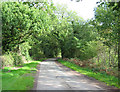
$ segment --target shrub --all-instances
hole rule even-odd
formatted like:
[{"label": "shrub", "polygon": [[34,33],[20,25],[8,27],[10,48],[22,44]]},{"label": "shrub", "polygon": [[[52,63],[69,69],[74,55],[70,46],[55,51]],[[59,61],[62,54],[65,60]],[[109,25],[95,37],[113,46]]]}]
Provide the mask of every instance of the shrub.
[{"label": "shrub", "polygon": [[12,53],[7,54],[9,53],[6,53],[6,54],[0,57],[2,60],[2,66],[12,66],[14,63],[14,59],[12,55]]},{"label": "shrub", "polygon": [[14,65],[16,65],[23,64],[22,57],[23,56],[20,56],[16,53],[13,54],[14,61]]},{"label": "shrub", "polygon": [[87,45],[82,48],[81,51],[79,58],[82,60],[87,60],[92,58],[96,56],[97,56],[97,50],[99,49],[97,43],[98,42],[92,41],[91,41],[87,43]]},{"label": "shrub", "polygon": [[18,53],[10,52],[5,53],[3,56],[0,57],[2,60],[2,64],[3,68],[5,66],[11,66],[15,65],[22,64],[24,63],[22,59],[22,56],[18,55]]}]

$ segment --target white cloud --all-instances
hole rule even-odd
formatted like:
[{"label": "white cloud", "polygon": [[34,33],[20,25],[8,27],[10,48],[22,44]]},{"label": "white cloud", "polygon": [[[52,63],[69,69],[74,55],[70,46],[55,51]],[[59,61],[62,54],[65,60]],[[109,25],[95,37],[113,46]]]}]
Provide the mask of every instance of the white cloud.
[{"label": "white cloud", "polygon": [[53,0],[53,1],[55,4],[56,6],[57,3],[62,4],[66,4],[68,7],[68,9],[72,10],[77,12],[79,16],[80,16],[84,19],[86,20],[94,17],[94,10],[93,12],[95,5],[96,7],[96,2],[100,0],[82,0],[82,2],[75,2],[75,0],[71,1],[72,0]]}]

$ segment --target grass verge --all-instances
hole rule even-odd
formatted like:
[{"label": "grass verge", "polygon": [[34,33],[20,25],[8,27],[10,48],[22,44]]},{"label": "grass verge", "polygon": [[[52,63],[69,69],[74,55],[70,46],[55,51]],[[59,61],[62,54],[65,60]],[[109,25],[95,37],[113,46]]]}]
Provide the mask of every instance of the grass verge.
[{"label": "grass verge", "polygon": [[[43,59],[39,61],[33,61],[29,63],[23,64],[22,67],[18,66],[12,67],[4,67],[4,68],[1,73],[0,75],[2,75],[2,90],[31,90],[29,89],[33,88],[34,82],[34,75],[36,74],[37,70],[37,66],[39,63],[39,62],[43,60]],[[18,68],[19,69],[14,69],[14,68]]]},{"label": "grass verge", "polygon": [[120,86],[118,82],[118,78],[114,76],[108,75],[105,73],[95,72],[91,70],[88,68],[81,67],[71,62],[62,60],[63,59],[58,59],[58,63],[59,62],[64,65],[76,71],[81,73],[82,74],[86,75],[90,77],[92,77],[100,81],[104,82],[108,85],[110,86],[114,86],[118,88],[120,88]]}]

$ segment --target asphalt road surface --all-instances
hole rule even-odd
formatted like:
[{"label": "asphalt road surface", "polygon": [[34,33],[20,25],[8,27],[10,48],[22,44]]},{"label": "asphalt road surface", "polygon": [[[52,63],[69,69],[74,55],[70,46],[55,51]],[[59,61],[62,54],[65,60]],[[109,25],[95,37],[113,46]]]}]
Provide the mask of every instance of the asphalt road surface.
[{"label": "asphalt road surface", "polygon": [[98,90],[102,91],[110,88],[112,87],[109,87],[105,84],[98,81],[92,78],[92,79],[89,77],[84,76],[84,75],[71,70],[71,69],[68,68],[58,63],[55,62],[56,58],[53,58],[49,59],[40,63],[39,75],[38,77],[36,90]]}]

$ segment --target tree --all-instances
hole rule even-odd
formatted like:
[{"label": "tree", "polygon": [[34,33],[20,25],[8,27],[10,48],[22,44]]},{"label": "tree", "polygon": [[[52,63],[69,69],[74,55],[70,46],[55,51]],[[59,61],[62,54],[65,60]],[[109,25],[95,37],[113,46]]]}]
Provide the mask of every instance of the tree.
[{"label": "tree", "polygon": [[[119,29],[120,31],[119,26],[120,26],[119,23],[119,17],[120,19],[119,13],[120,9],[119,11],[119,2],[117,3],[112,3],[102,2],[104,3],[100,3],[100,4],[95,10],[95,20],[92,21],[95,23],[93,23],[96,28],[98,29],[98,34],[100,34],[100,42],[101,40],[106,47],[107,45],[107,47],[109,50],[109,62],[110,67],[119,68],[120,65],[119,64],[120,60],[119,62],[120,54],[119,55],[120,51],[120,35],[119,31],[120,33]],[[114,52],[115,56],[114,54],[114,61],[113,58],[111,55],[111,52]],[[118,61],[118,65],[115,64],[115,67],[114,64],[115,63],[117,63]],[[118,54],[115,53],[118,52]],[[119,56],[118,57],[118,58],[115,57]]]},{"label": "tree", "polygon": [[118,66],[119,68],[118,68],[120,72],[120,23],[119,24],[120,20],[120,15],[119,17],[120,13],[120,1],[118,2],[111,2],[109,3],[109,7],[114,7],[112,9],[113,11],[117,11],[117,15],[114,16],[117,18],[117,22],[116,25],[118,36]]}]

